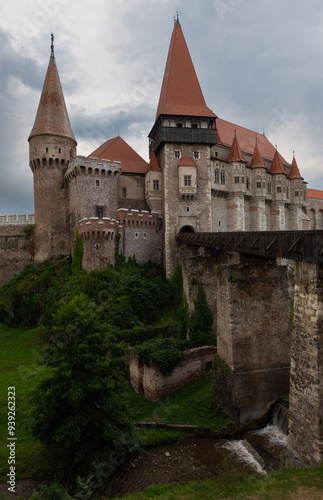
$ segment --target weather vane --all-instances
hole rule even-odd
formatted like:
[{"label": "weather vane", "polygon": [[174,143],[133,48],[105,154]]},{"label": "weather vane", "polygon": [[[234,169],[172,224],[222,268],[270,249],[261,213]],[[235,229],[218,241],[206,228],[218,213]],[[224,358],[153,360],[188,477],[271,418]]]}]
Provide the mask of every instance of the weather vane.
[{"label": "weather vane", "polygon": [[51,51],[54,52],[54,35],[55,34],[51,33]]}]

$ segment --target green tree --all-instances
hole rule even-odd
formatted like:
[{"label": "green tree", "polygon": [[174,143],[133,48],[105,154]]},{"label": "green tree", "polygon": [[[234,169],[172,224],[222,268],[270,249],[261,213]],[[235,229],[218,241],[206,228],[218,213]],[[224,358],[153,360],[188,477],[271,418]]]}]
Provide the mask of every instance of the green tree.
[{"label": "green tree", "polygon": [[174,301],[174,308],[176,312],[178,308],[182,306],[183,298],[183,281],[182,268],[178,260],[178,258],[175,267],[173,271],[171,284],[173,293]]},{"label": "green tree", "polygon": [[84,251],[83,248],[83,243],[80,237],[79,236],[78,230],[76,230],[76,238],[75,243],[73,249],[73,258],[71,266],[72,273],[75,274],[81,271],[82,269],[82,264]]},{"label": "green tree", "polygon": [[123,382],[116,365],[108,354],[109,348],[106,342],[97,306],[84,295],[80,295],[62,306],[58,312],[56,322],[57,326],[53,328],[48,350],[46,354],[47,364],[53,368],[51,377],[41,382],[33,398],[32,431],[34,436],[57,452],[57,480],[72,482],[80,475],[87,476],[93,473],[98,465],[105,470],[106,478],[112,472],[118,460],[132,448],[131,428],[127,408],[123,400]]},{"label": "green tree", "polygon": [[179,336],[182,340],[186,340],[190,325],[190,318],[189,313],[188,302],[186,296],[184,296],[183,305],[178,309],[178,313],[177,315],[179,322]]},{"label": "green tree", "polygon": [[194,302],[194,307],[195,309],[193,317],[191,320],[190,331],[190,343],[194,346],[199,346],[206,345],[209,343],[214,343],[215,339],[212,333],[213,316],[210,308],[208,305],[204,288],[200,285],[198,289],[197,299]]}]

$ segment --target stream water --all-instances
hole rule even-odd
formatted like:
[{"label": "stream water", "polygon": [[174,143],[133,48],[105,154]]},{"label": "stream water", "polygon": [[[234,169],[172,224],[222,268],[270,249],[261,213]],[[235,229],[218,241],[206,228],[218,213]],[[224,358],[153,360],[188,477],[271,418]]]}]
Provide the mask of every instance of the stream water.
[{"label": "stream water", "polygon": [[234,467],[239,470],[251,474],[266,474],[270,469],[280,467],[287,457],[287,436],[288,416],[286,409],[278,409],[273,411],[271,424],[260,430],[247,432],[243,440],[237,440],[231,441],[223,439],[187,438],[183,443],[161,446],[146,450],[124,464],[110,480],[102,488],[100,493],[107,498],[111,498],[141,491],[151,485],[169,483],[180,484],[187,481],[209,479],[216,478],[222,471]]}]

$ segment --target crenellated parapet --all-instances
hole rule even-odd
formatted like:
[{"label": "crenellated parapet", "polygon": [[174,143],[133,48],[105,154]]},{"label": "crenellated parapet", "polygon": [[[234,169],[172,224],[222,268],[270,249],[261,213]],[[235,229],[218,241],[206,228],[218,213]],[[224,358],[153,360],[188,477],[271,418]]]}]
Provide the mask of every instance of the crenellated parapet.
[{"label": "crenellated parapet", "polygon": [[162,228],[162,219],[161,215],[157,212],[153,212],[149,213],[148,211],[130,210],[122,208],[117,210],[117,217],[124,229],[140,229],[160,231]]},{"label": "crenellated parapet", "polygon": [[100,177],[113,177],[117,178],[121,173],[121,161],[115,161],[111,163],[111,161],[107,159],[103,159],[100,161],[96,158],[92,157],[88,158],[84,156],[78,155],[69,166],[65,174],[65,178],[70,181],[78,175],[82,175]]},{"label": "crenellated parapet", "polygon": [[97,217],[93,217],[91,218],[84,218],[78,222],[78,231],[79,235],[82,240],[99,239],[114,240],[117,234],[122,231],[122,227],[117,220],[109,218],[100,219]]},{"label": "crenellated parapet", "polygon": [[28,214],[28,216],[25,214],[17,214],[19,215],[13,214],[9,214],[11,215],[0,215],[0,225],[13,225],[11,224],[18,225],[35,224],[35,214]]}]

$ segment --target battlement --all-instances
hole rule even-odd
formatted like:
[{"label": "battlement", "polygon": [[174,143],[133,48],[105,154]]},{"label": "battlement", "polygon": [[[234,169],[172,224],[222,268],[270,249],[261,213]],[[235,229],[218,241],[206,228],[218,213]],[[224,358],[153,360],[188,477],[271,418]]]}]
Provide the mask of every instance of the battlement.
[{"label": "battlement", "polygon": [[10,215],[0,215],[0,225],[12,225],[10,224],[18,225],[35,224],[35,214],[28,214],[28,218],[26,214],[21,214],[15,215],[17,214],[12,214]]},{"label": "battlement", "polygon": [[77,175],[89,175],[101,177],[118,177],[121,173],[121,161],[115,161],[111,163],[111,161],[107,159],[102,159],[100,163],[98,159],[92,157],[88,158],[84,156],[78,155],[69,166],[65,174],[66,179],[69,181]]},{"label": "battlement", "polygon": [[123,208],[117,209],[117,217],[120,222],[125,229],[136,228],[143,228],[157,231],[162,229],[162,219],[161,215],[157,212],[140,211],[134,209],[130,210]]},{"label": "battlement", "polygon": [[78,222],[78,231],[81,239],[111,239],[111,240],[115,238],[115,234],[122,230],[122,226],[120,226],[118,221],[114,219],[108,218],[99,219],[98,217],[93,217],[89,218],[85,218],[79,221]]}]

